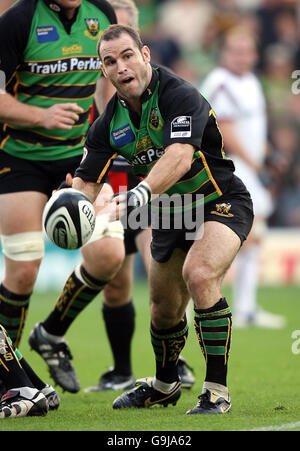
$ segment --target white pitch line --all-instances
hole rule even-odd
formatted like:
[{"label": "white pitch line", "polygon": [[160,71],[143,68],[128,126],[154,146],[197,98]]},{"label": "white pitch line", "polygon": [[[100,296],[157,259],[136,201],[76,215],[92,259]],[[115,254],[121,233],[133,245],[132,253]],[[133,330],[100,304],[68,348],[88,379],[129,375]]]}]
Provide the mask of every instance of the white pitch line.
[{"label": "white pitch line", "polygon": [[300,421],[296,422],[290,423],[287,423],[279,425],[270,426],[266,427],[262,427],[249,430],[251,431],[278,431],[288,429],[293,429],[299,427],[300,427]]}]

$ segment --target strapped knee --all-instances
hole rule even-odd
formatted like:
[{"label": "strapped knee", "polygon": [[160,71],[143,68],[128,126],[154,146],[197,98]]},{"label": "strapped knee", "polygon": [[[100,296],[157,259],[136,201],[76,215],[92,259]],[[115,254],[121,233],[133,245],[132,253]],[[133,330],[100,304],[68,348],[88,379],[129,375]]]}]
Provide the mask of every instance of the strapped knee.
[{"label": "strapped knee", "polygon": [[43,236],[41,231],[35,231],[33,232],[27,232],[9,235],[1,235],[1,240],[2,248],[4,255],[12,260],[17,261],[31,261],[43,258],[44,252],[44,243]]}]

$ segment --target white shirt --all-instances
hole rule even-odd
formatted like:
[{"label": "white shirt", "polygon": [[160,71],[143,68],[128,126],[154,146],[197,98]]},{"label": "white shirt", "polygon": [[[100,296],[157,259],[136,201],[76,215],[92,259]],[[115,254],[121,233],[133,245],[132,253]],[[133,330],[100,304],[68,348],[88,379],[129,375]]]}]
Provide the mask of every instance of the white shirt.
[{"label": "white shirt", "polygon": [[[249,73],[239,76],[222,67],[218,67],[208,75],[199,89],[201,93],[208,101],[215,112],[218,121],[225,120],[230,120],[234,121],[236,134],[245,149],[253,161],[259,164],[263,163],[266,155],[267,131],[267,119],[266,104],[262,89],[259,80],[253,73]],[[235,173],[242,179],[250,192],[253,201],[255,213],[261,216],[268,216],[272,210],[272,204],[270,196],[261,183],[257,174],[246,162],[236,155],[230,155],[230,149],[225,145],[225,150],[227,155],[233,159],[236,169]]]}]

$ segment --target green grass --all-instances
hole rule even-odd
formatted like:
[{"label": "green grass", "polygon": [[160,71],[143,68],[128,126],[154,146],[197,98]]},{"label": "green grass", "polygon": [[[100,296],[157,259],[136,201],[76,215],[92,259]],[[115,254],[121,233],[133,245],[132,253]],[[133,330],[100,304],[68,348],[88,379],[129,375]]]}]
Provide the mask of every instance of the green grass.
[{"label": "green grass", "polygon": [[[217,416],[188,416],[184,413],[196,404],[202,385],[204,374],[204,360],[199,348],[192,324],[190,328],[189,339],[183,354],[195,371],[197,382],[191,391],[185,390],[176,407],[153,407],[149,409],[114,411],[111,406],[114,399],[119,393],[106,392],[102,393],[86,394],[82,390],[77,394],[62,393],[58,387],[61,398],[61,405],[58,411],[50,412],[44,418],[28,418],[4,420],[0,424],[0,431],[227,431],[248,430],[278,426],[285,424],[298,423],[298,426],[289,425],[289,429],[300,430],[299,376],[300,372],[300,354],[292,354],[292,332],[300,329],[300,306],[299,287],[262,287],[259,291],[260,304],[266,309],[275,313],[284,314],[287,319],[287,326],[280,331],[252,328],[244,330],[234,329],[232,342],[228,380],[233,406],[230,414]],[[112,363],[111,353],[108,344],[100,311],[100,302],[96,300],[81,315],[70,329],[67,336],[74,358],[73,362],[78,374],[82,388],[95,384],[99,377]],[[154,360],[149,335],[149,305],[146,285],[138,282],[134,288],[134,296],[136,311],[136,327],[132,351],[133,367],[136,378],[154,374]],[[27,360],[45,381],[51,382],[45,364],[37,354],[29,350],[27,336],[35,322],[44,319],[54,304],[57,293],[36,294],[33,297],[22,344],[20,349]],[[225,287],[225,293],[230,299],[230,290]]]}]

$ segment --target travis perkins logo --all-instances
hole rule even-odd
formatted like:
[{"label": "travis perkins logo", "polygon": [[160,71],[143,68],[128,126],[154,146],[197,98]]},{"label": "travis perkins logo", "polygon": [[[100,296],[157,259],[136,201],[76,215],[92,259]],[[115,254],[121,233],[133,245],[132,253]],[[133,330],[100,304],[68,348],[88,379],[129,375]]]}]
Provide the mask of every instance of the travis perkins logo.
[{"label": "travis perkins logo", "polygon": [[44,61],[43,63],[31,62],[26,62],[22,70],[32,73],[36,74],[47,75],[63,73],[77,71],[100,71],[100,59],[93,57],[72,57],[54,61]]}]

